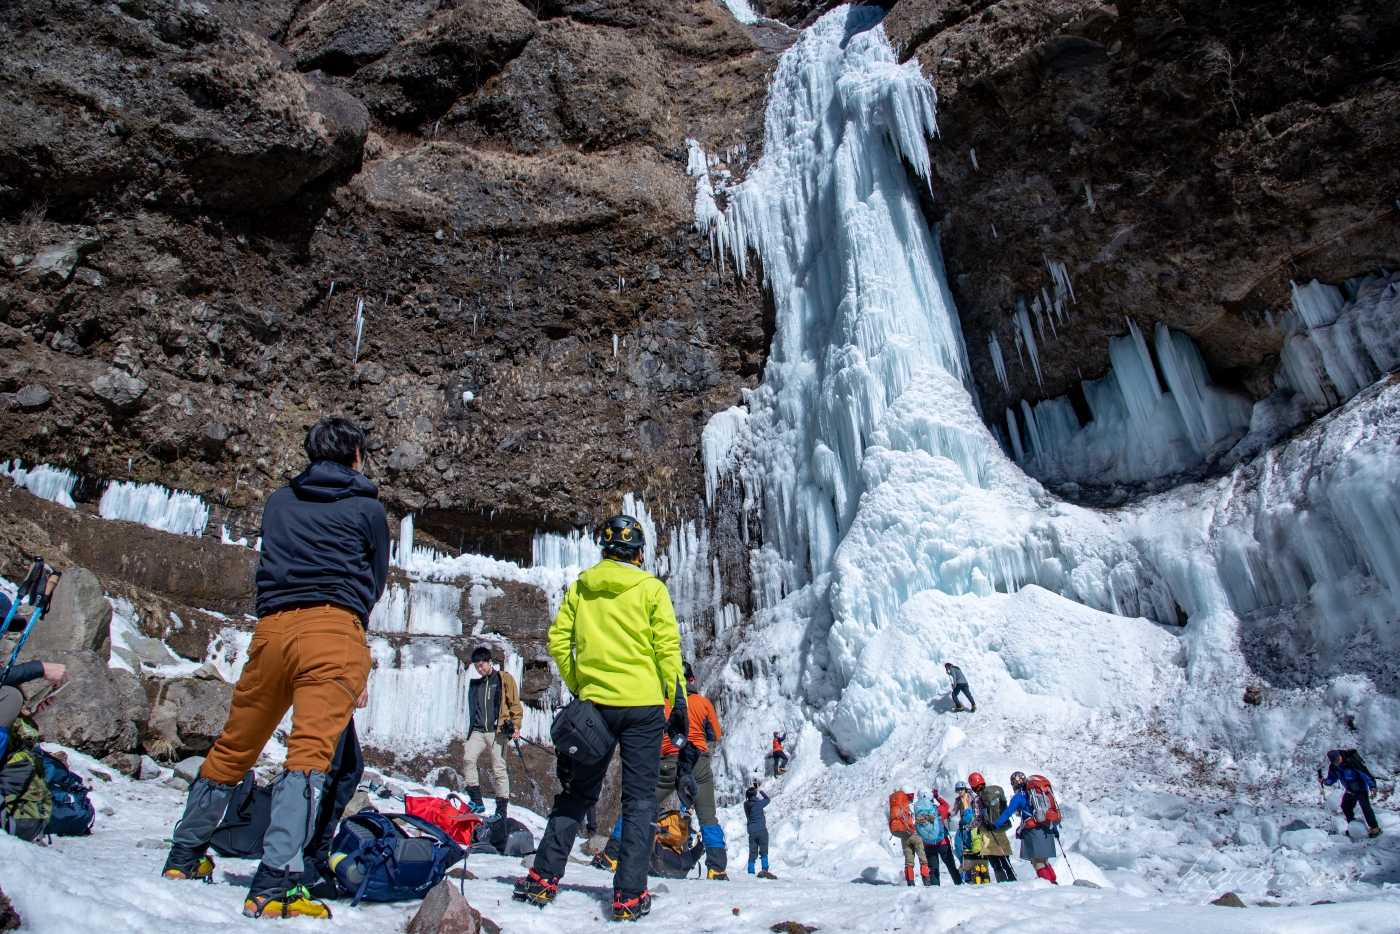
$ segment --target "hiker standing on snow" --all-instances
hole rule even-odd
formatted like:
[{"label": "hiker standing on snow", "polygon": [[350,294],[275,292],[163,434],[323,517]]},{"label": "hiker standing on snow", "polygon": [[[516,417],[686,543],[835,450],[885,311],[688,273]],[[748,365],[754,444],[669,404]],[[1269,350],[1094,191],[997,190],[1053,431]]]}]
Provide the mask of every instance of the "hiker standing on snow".
[{"label": "hiker standing on snow", "polygon": [[[1056,874],[1048,861],[1056,856],[1056,845],[1058,838],[1058,822],[1048,817],[1058,818],[1058,811],[1048,781],[1039,776],[1035,776],[1036,785],[1031,788],[1024,773],[1017,771],[1009,778],[1015,793],[1001,816],[994,824],[998,828],[1007,825],[1013,816],[1019,815],[1022,819],[1016,835],[1021,841],[1020,857],[1031,862],[1037,876],[1057,885]],[[1038,808],[1047,814],[1040,819],[1036,818]]]},{"label": "hiker standing on snow", "polygon": [[311,466],[268,499],[263,513],[261,557],[256,575],[258,622],[222,734],[205,760],[176,827],[163,875],[168,879],[209,879],[215,866],[205,850],[240,779],[252,767],[289,707],[293,710],[284,768],[272,783],[271,819],[263,839],[263,855],[243,906],[245,916],[330,917],[329,909],[303,886],[303,845],[308,843],[337,744],[359,699],[364,698],[372,661],[364,632],[371,609],[383,592],[387,578],[389,536],[386,515],[374,485],[362,475],[367,452],[363,430],[347,419],[331,416],[310,428],[303,444]]},{"label": "hiker standing on snow", "polygon": [[[659,803],[675,792],[685,809],[693,804],[701,829],[701,837],[706,849],[707,879],[727,881],[727,852],[723,831],[718,822],[710,752],[722,735],[718,714],[709,700],[697,693],[693,670],[689,662],[684,662],[690,747],[682,754],[668,737],[662,737],[660,779],[654,793]],[[592,866],[608,871],[615,871],[621,846],[622,822],[619,818],[604,850],[594,856]],[[693,789],[683,788],[687,774],[694,784]]]},{"label": "hiker standing on snow", "polygon": [[507,746],[523,717],[517,684],[509,672],[494,668],[490,648],[479,646],[472,651],[471,661],[478,677],[469,681],[469,735],[465,746],[463,776],[468,796],[478,809],[485,810],[479,782],[478,761],[483,754],[487,755],[492,774],[495,793],[495,814],[499,817],[507,817],[510,794],[507,761]]},{"label": "hiker standing on snow", "polygon": [[1382,831],[1378,825],[1370,799],[1370,791],[1376,787],[1375,780],[1355,750],[1330,750],[1327,754],[1329,769],[1325,781],[1326,785],[1341,783],[1344,791],[1341,801],[1341,810],[1349,824],[1354,820],[1355,806],[1359,804],[1369,830],[1369,836],[1373,838],[1381,835]]},{"label": "hiker standing on snow", "polygon": [[928,859],[923,868],[924,885],[940,886],[938,859],[942,859],[955,885],[962,885],[961,874],[951,852],[948,827],[949,805],[938,794],[937,788],[932,788],[930,797],[921,796],[914,802],[913,809],[916,828],[923,842],[925,852],[933,851],[932,857]]},{"label": "hiker standing on snow", "polygon": [[773,736],[771,756],[774,760],[775,774],[780,774],[785,772],[789,757],[784,750],[784,744],[786,740],[786,733],[781,733],[774,731]]},{"label": "hiker standing on snow", "polygon": [[958,698],[959,692],[966,696],[971,712],[976,712],[976,703],[971,694],[967,680],[960,668],[947,661],[944,665],[945,671],[951,679],[951,699],[954,704],[954,711],[956,712],[968,709],[963,707]]},{"label": "hiker standing on snow", "polygon": [[1015,882],[1016,878],[1010,863],[1011,845],[1005,831],[996,829],[996,823],[1009,804],[1001,786],[987,785],[982,775],[974,772],[969,777],[970,788],[978,797],[981,807],[979,812],[981,837],[981,855],[988,860],[998,882]]},{"label": "hiker standing on snow", "polygon": [[915,886],[914,867],[917,859],[925,886],[929,884],[930,871],[923,838],[918,831],[918,826],[913,810],[915,791],[913,784],[907,782],[889,796],[888,826],[891,833],[900,840],[905,862],[904,874],[908,886]]},{"label": "hiker standing on snow", "polygon": [[757,780],[747,791],[744,806],[748,839],[748,856],[747,869],[749,874],[755,874],[755,861],[761,861],[762,872],[758,875],[768,878],[773,878],[769,870],[768,846],[769,840],[764,810],[771,801],[770,797],[759,788]]},{"label": "hiker standing on snow", "polygon": [[[548,635],[548,649],[573,697],[593,703],[621,753],[622,840],[613,883],[613,919],[634,920],[650,912],[651,900],[646,883],[658,806],[654,792],[660,777],[660,746],[665,733],[678,748],[686,745],[689,726],[677,619],[666,586],[642,568],[643,530],[635,518],[623,515],[609,519],[602,532],[603,560],[580,575],[565,597]],[[515,884],[513,899],[543,907],[554,899],[579,827],[589,807],[596,804],[612,754],[611,746],[600,760],[585,766],[562,754],[556,758],[560,787],[531,870]],[[669,699],[674,704],[668,718],[663,705]]]}]

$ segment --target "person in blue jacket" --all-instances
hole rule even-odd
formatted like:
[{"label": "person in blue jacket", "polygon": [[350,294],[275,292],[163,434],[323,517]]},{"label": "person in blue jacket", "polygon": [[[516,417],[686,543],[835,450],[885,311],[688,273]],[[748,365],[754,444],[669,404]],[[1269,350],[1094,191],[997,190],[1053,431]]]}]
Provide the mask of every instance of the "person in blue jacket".
[{"label": "person in blue jacket", "polygon": [[1029,802],[1025,790],[1026,775],[1018,770],[1009,778],[1015,793],[1000,818],[995,822],[994,827],[999,829],[1009,823],[1013,815],[1019,815],[1023,820],[1016,834],[1021,841],[1021,858],[1030,861],[1038,877],[1045,879],[1053,884],[1057,884],[1056,874],[1049,861],[1056,856],[1056,842],[1058,838],[1058,824],[1050,822],[1035,822],[1034,811]]},{"label": "person in blue jacket", "polygon": [[1341,801],[1341,809],[1348,823],[1354,820],[1355,807],[1359,803],[1369,829],[1369,836],[1373,838],[1382,835],[1370,801],[1370,791],[1376,787],[1376,782],[1356,756],[1344,756],[1340,750],[1330,750],[1327,754],[1330,769],[1325,780],[1326,785],[1341,784],[1344,791]]},{"label": "person in blue jacket", "polygon": [[925,851],[931,854],[924,868],[924,885],[940,886],[938,859],[942,859],[955,885],[962,885],[961,873],[952,853],[947,822],[951,806],[938,795],[938,790],[933,788],[930,797],[921,794],[913,806],[916,828],[925,845]]},{"label": "person in blue jacket", "polygon": [[769,839],[764,810],[771,801],[770,797],[760,789],[756,783],[746,791],[746,799],[744,803],[749,847],[747,869],[750,874],[755,873],[755,861],[761,861],[762,871],[760,875],[771,877],[769,873],[768,845]]}]

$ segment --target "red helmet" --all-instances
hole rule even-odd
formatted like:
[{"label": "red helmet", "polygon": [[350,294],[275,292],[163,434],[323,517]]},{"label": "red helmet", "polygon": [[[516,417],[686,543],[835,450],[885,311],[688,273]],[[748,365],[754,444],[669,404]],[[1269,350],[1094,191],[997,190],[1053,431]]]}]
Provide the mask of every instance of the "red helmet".
[{"label": "red helmet", "polygon": [[970,786],[973,790],[979,790],[986,784],[982,774],[974,772],[969,775],[968,782]]}]

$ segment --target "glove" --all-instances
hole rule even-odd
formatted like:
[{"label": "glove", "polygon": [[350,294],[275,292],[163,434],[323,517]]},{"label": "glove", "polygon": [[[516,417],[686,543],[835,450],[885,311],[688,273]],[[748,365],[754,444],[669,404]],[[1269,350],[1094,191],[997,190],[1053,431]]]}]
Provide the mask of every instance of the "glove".
[{"label": "glove", "polygon": [[511,721],[507,720],[501,723],[500,728],[501,732],[503,732],[506,738],[509,739],[513,737],[516,731],[514,725]]},{"label": "glove", "polygon": [[666,726],[666,734],[678,751],[682,749],[688,744],[688,734],[689,726],[686,699],[678,678],[672,710]]}]

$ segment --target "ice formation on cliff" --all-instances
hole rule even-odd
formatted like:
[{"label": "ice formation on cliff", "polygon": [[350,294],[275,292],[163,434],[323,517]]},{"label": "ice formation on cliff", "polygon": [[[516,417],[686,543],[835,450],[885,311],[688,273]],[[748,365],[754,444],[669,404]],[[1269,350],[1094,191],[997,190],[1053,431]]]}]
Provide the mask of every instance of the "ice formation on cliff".
[{"label": "ice formation on cliff", "polygon": [[71,509],[76,507],[70,494],[78,478],[68,470],[51,467],[45,463],[26,470],[18,459],[13,462],[8,461],[0,462],[0,471],[10,476],[15,486],[25,488],[35,495]]},{"label": "ice formation on cliff", "polygon": [[141,523],[152,528],[177,534],[201,537],[208,523],[209,509],[200,497],[183,491],[171,491],[158,484],[143,484],[116,481],[109,483],[99,502],[99,513],[103,519],[119,519]]}]

